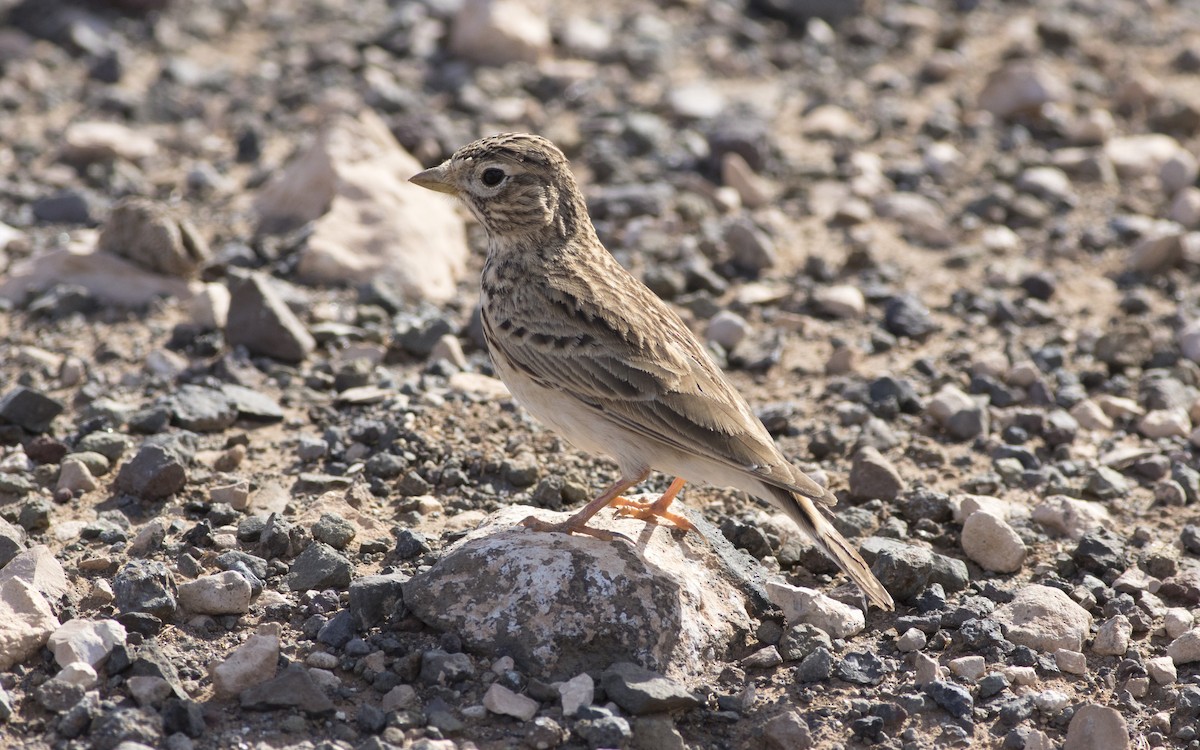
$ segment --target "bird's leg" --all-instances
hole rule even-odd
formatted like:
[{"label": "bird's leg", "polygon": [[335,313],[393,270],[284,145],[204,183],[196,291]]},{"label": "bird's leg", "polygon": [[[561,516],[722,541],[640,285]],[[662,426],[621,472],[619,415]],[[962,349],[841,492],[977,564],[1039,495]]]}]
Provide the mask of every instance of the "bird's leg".
[{"label": "bird's leg", "polygon": [[699,531],[685,516],[668,511],[668,508],[684,485],[686,480],[677,476],[666,491],[653,503],[647,504],[620,498],[615,498],[611,505],[620,508],[617,514],[621,517],[634,517],[657,524],[659,519],[664,519],[670,521],[678,528],[688,531]]},{"label": "bird's leg", "polygon": [[519,523],[523,526],[538,531],[585,534],[606,541],[612,541],[621,535],[604,530],[588,527],[585,523],[603,508],[616,501],[630,502],[620,497],[621,493],[646,479],[650,473],[648,469],[632,479],[623,477],[566,520],[558,523],[550,523],[531,515]]}]

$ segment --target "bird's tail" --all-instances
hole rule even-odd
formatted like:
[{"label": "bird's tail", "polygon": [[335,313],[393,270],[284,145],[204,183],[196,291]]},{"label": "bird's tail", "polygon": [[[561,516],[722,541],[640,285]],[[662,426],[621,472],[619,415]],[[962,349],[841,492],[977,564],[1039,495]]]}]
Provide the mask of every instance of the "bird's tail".
[{"label": "bird's tail", "polygon": [[814,542],[830,558],[853,580],[874,605],[889,612],[895,609],[892,597],[873,574],[866,562],[851,544],[818,509],[811,499],[782,488],[773,488],[773,497],[789,516]]}]

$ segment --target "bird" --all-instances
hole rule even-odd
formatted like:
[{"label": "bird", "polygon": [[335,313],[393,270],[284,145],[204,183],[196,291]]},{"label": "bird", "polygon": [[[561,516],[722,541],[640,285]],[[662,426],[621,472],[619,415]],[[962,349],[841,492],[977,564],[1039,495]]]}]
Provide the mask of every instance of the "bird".
[{"label": "bird", "polygon": [[[529,516],[521,525],[540,531],[583,534],[611,541],[618,535],[586,525],[599,510],[614,506],[619,514],[695,532],[695,525],[669,508],[686,481],[735,488],[775,504],[855,582],[873,605],[893,611],[894,601],[856,549],[838,532],[826,515],[836,496],[788,461],[754,412],[678,314],[611,256],[598,237],[566,156],[550,140],[534,134],[504,133],[469,142],[444,161],[409,178],[415,185],[458,197],[486,231],[487,251],[482,270],[480,306],[483,332],[496,372],[516,401],[535,417],[584,452],[609,456],[618,466],[620,478],[565,521],[553,523]],[[646,479],[653,469],[675,477],[666,492],[651,504],[628,500],[620,494]]]}]

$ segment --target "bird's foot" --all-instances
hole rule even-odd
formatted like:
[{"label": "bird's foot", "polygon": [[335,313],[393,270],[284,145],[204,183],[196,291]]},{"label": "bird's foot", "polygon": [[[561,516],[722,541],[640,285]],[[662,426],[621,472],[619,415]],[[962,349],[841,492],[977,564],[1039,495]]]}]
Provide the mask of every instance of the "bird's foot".
[{"label": "bird's foot", "polygon": [[565,521],[554,523],[545,521],[534,516],[529,516],[520,522],[520,525],[536,531],[586,535],[608,542],[619,540],[632,541],[623,534],[594,528],[587,526],[585,521],[575,521],[572,517]]},{"label": "bird's foot", "polygon": [[610,503],[610,507],[617,508],[616,515],[621,518],[636,518],[658,525],[667,520],[676,527],[686,532],[690,531],[699,533],[697,527],[683,515],[671,512],[667,508],[670,503],[670,499],[665,503],[660,500],[653,503],[644,503],[623,498],[617,498]]}]

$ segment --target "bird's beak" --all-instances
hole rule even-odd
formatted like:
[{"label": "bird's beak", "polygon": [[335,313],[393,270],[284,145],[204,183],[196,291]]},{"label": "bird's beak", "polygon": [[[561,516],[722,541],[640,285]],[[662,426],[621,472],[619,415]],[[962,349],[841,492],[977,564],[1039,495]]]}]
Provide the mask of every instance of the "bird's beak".
[{"label": "bird's beak", "polygon": [[442,193],[456,195],[458,191],[453,182],[446,163],[429,169],[410,177],[409,181],[419,186]]}]

